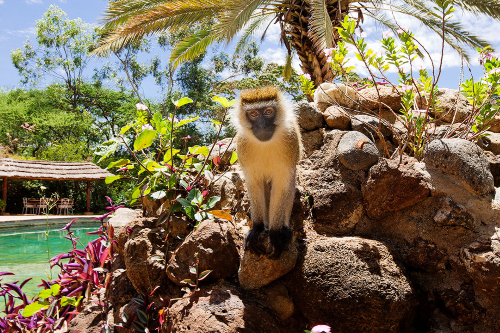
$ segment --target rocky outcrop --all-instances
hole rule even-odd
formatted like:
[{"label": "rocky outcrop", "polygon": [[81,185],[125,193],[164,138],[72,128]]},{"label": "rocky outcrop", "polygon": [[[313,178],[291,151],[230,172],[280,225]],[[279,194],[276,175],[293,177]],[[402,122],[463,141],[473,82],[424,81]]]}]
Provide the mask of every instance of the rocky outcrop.
[{"label": "rocky outcrop", "polygon": [[402,269],[395,261],[389,250],[382,243],[371,240],[356,238],[329,238],[310,242],[306,247],[303,255],[288,280],[288,286],[297,307],[311,323],[327,323],[339,332],[404,332],[412,321],[413,311],[416,305],[414,292]]},{"label": "rocky outcrop", "polygon": [[299,125],[303,130],[310,131],[318,129],[322,127],[324,122],[323,118],[323,114],[315,108],[308,102],[299,102],[294,105],[294,112],[297,116]]},{"label": "rocky outcrop", "polygon": [[359,97],[356,91],[352,88],[343,84],[335,83],[322,83],[315,91],[314,96],[314,100],[315,106],[319,111],[323,112],[329,107],[333,105],[337,105],[343,107],[354,109],[356,107]]},{"label": "rocky outcrop", "polygon": [[352,131],[342,136],[338,146],[338,157],[341,163],[347,168],[351,170],[367,170],[379,160],[379,152],[375,144],[370,139],[360,132]]},{"label": "rocky outcrop", "polygon": [[166,268],[166,272],[169,278],[178,285],[184,285],[180,282],[185,279],[192,279],[193,275],[190,271],[190,267],[195,267],[198,260],[198,269],[199,273],[208,270],[213,270],[205,282],[215,281],[219,279],[227,277],[234,274],[238,271],[239,263],[239,256],[237,243],[241,241],[238,236],[233,225],[226,221],[220,220],[206,220],[199,225],[184,241],[175,251],[169,260]]},{"label": "rocky outcrop", "polygon": [[323,113],[324,119],[328,127],[335,129],[343,130],[347,130],[350,128],[351,120],[348,114],[339,106],[334,105],[327,108]]},{"label": "rocky outcrop", "polygon": [[274,316],[265,309],[260,306],[258,302],[250,298],[246,297],[233,286],[228,284],[222,283],[208,287],[204,287],[198,292],[189,297],[184,298],[175,302],[169,310],[164,324],[161,328],[161,333],[197,333],[214,332],[235,333],[246,332],[251,333],[274,332],[280,332],[279,326]]},{"label": "rocky outcrop", "polygon": [[453,175],[458,178],[467,189],[478,195],[483,195],[494,191],[494,182],[485,153],[475,144],[467,140],[455,138],[456,139],[444,139],[432,141],[424,150],[424,159],[425,163],[434,167],[445,173]]},{"label": "rocky outcrop", "polygon": [[376,165],[371,168],[369,172],[368,177],[362,187],[362,191],[367,215],[373,219],[381,219],[390,215],[395,212],[416,204],[429,196],[430,192],[429,186],[426,182],[423,175],[416,165],[416,160],[406,156],[401,164],[399,160],[389,160],[383,159]]}]

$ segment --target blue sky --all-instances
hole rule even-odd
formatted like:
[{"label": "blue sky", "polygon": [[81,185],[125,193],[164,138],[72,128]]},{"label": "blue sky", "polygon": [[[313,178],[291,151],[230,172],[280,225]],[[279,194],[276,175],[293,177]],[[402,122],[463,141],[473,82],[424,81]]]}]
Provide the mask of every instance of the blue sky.
[{"label": "blue sky", "polygon": [[[64,10],[70,19],[79,18],[88,23],[97,24],[102,12],[107,5],[107,0],[0,0],[0,87],[10,89],[19,86],[19,77],[10,59],[10,51],[17,48],[22,47],[27,38],[34,39],[34,31],[35,21],[41,18],[43,14],[51,4],[55,4]],[[500,50],[500,24],[492,20],[456,13],[455,18],[461,21],[465,27],[491,42],[492,46]],[[439,39],[420,27],[419,22],[403,17],[398,17],[399,24],[410,28],[429,50],[435,61],[439,63],[440,45]],[[439,86],[457,89],[460,71],[460,59],[457,54],[447,48],[445,53],[444,64],[444,69]],[[284,64],[285,56],[285,51],[282,47],[278,47],[279,29],[276,25],[268,30],[267,38],[261,46],[261,55],[267,61],[272,61]],[[380,45],[374,41],[381,37],[383,29],[377,27],[373,22],[368,21],[363,25],[368,35],[367,39],[370,46],[376,49],[380,49]],[[150,80],[146,80],[143,85],[143,91],[147,92],[146,97],[158,97],[160,93]],[[475,77],[481,76],[481,70],[477,63],[475,52],[470,52],[473,54],[472,69]],[[102,66],[102,61],[94,60],[90,66]],[[294,65],[298,70],[298,61],[294,60]],[[164,60],[169,56],[160,54]],[[429,69],[429,61],[425,62]],[[156,48],[152,53],[157,53]],[[468,69],[465,74],[468,76]]]}]

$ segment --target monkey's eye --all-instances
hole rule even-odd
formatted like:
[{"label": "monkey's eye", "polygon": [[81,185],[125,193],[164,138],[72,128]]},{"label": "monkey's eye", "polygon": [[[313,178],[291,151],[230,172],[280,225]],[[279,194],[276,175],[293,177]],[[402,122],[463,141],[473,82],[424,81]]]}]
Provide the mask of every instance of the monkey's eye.
[{"label": "monkey's eye", "polygon": [[265,109],[263,114],[265,115],[263,116],[269,117],[273,115],[275,111],[276,110],[272,107],[269,107]]},{"label": "monkey's eye", "polygon": [[259,111],[258,111],[254,109],[252,110],[247,111],[247,114],[249,118],[254,119],[258,118],[260,115]]}]

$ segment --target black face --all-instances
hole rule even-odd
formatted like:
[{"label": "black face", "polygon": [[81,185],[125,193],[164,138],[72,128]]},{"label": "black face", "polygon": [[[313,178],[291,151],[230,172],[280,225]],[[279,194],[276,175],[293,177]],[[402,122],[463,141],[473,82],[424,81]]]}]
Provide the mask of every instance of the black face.
[{"label": "black face", "polygon": [[274,123],[276,112],[275,108],[270,106],[265,108],[253,109],[246,111],[246,116],[252,125],[252,130],[255,136],[261,141],[266,141],[270,140],[274,133],[276,125]]}]

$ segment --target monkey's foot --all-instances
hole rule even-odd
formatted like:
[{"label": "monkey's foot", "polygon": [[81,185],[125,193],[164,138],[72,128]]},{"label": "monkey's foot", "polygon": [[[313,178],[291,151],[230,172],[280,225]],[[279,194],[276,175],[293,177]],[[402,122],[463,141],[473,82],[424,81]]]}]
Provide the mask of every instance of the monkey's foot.
[{"label": "monkey's foot", "polygon": [[293,233],[290,228],[286,226],[282,226],[280,229],[274,230],[270,230],[269,234],[271,247],[272,247],[272,251],[270,255],[270,259],[278,259],[280,256],[283,250],[287,248],[290,243],[292,239]]},{"label": "monkey's foot", "polygon": [[256,224],[248,233],[245,238],[244,247],[244,249],[249,251],[257,255],[261,255],[266,253],[266,249],[264,245],[260,242],[260,236],[261,234],[264,230],[264,226],[261,222],[261,224]]}]

